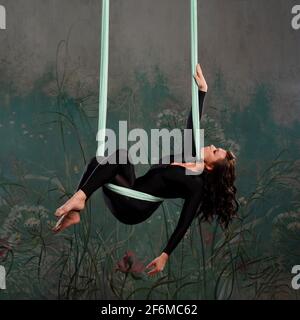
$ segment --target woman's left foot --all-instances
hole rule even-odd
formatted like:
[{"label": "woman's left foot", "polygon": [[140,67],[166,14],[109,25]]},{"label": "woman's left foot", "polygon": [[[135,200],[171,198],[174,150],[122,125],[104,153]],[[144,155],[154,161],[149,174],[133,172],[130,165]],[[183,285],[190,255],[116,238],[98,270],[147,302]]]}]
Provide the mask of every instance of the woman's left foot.
[{"label": "woman's left foot", "polygon": [[86,198],[87,198],[85,194],[82,190],[78,190],[64,205],[60,207],[56,210],[55,215],[58,217],[60,217],[67,214],[72,211],[79,211],[84,209],[85,205]]},{"label": "woman's left foot", "polygon": [[60,232],[69,227],[80,222],[80,216],[79,211],[71,211],[66,214],[62,215],[55,225],[56,226],[52,228],[52,231],[56,233]]}]

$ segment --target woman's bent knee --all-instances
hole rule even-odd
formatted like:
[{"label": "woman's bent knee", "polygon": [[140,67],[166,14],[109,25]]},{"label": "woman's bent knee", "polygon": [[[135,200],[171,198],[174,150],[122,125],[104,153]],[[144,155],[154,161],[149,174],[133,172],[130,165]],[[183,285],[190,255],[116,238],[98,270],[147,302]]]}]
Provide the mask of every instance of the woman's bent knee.
[{"label": "woman's bent knee", "polygon": [[126,164],[130,163],[130,159],[129,155],[128,150],[124,149],[115,149],[117,150],[113,152],[108,156],[97,156],[92,158],[91,161],[92,162],[96,161],[100,164],[107,164],[105,163],[114,164]]}]

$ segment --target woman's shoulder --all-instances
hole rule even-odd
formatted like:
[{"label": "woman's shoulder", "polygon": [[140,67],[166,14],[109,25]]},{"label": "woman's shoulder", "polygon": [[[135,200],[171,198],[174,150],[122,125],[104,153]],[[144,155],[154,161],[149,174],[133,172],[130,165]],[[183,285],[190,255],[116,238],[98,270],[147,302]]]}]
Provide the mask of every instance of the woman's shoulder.
[{"label": "woman's shoulder", "polygon": [[176,180],[184,182],[187,184],[192,183],[202,183],[203,181],[203,173],[201,170],[195,171],[196,170],[191,170],[190,168],[178,165],[172,165],[170,164],[164,168],[164,175],[168,177],[172,180],[176,181]]},{"label": "woman's shoulder", "polygon": [[163,174],[174,179],[175,180],[177,179],[194,180],[196,183],[199,179],[199,183],[202,182],[204,176],[204,172],[203,167],[195,167],[187,165],[187,166],[176,164],[178,163],[171,163],[167,164],[158,164],[152,165],[149,171],[153,172],[157,172],[159,174]]},{"label": "woman's shoulder", "polygon": [[203,172],[204,168],[204,162],[196,162],[198,163],[192,162],[174,162],[169,165],[175,166],[179,166],[187,169],[191,172],[194,172],[196,174],[201,174]]}]

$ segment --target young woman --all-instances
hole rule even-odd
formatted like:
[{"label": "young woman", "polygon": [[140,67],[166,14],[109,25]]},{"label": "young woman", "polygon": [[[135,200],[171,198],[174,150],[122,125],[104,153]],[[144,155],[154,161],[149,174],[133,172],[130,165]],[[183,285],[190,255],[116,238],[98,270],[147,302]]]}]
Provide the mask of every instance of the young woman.
[{"label": "young woman", "polygon": [[[236,189],[234,185],[235,177],[235,158],[232,152],[211,145],[204,148],[204,162],[195,164],[185,161],[181,163],[174,162],[174,155],[170,156],[171,160],[170,164],[153,165],[144,176],[136,178],[134,165],[130,161],[129,155],[126,150],[119,149],[112,155],[117,161],[123,157],[128,161],[118,161],[114,163],[107,162],[102,164],[98,162],[96,157],[92,158],[87,166],[74,195],[62,206],[57,209],[55,214],[59,219],[52,231],[57,232],[80,222],[80,211],[84,209],[86,201],[98,188],[103,187],[104,198],[107,205],[116,218],[126,224],[138,224],[149,218],[162,202],[151,202],[128,197],[115,193],[104,186],[108,182],[140,191],[162,198],[181,198],[185,199],[178,223],[168,242],[162,251],[161,255],[148,264],[146,268],[155,267],[147,273],[153,275],[163,270],[170,255],[184,236],[195,217],[202,213],[201,219],[210,220],[215,216],[221,225],[226,228],[232,218],[237,214],[238,204],[236,200]],[[194,77],[199,89],[199,112],[201,120],[204,98],[208,87],[199,64],[198,63]],[[192,129],[192,111],[190,111],[187,123],[187,129]],[[186,175],[186,170],[198,171],[202,173]],[[193,156],[195,156],[195,144],[192,136]]]}]

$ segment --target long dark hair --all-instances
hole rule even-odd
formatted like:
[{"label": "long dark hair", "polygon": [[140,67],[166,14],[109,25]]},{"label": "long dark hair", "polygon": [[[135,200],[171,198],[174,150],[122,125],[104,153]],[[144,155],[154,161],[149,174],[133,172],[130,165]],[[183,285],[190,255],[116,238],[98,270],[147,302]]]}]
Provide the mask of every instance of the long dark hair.
[{"label": "long dark hair", "polygon": [[211,171],[204,169],[203,173],[204,179],[204,200],[201,206],[199,213],[202,212],[201,220],[207,221],[211,222],[215,217],[225,230],[234,216],[236,218],[239,207],[238,201],[236,199],[236,194],[237,190],[234,184],[236,178],[235,171],[236,158],[231,151],[227,151],[225,159],[220,160],[215,163],[213,168]]}]

